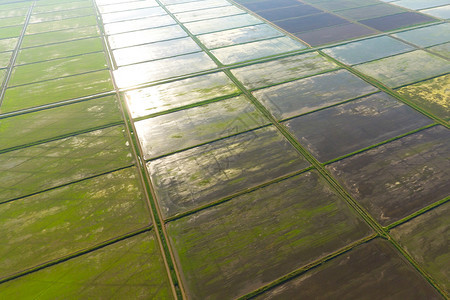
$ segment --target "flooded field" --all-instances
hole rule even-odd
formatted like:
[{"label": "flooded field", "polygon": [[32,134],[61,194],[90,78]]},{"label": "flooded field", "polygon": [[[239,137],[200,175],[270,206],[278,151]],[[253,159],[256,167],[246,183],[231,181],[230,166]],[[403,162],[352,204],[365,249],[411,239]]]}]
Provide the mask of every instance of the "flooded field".
[{"label": "flooded field", "polygon": [[129,299],[443,299],[449,298],[448,237],[450,121],[449,73],[450,69],[449,0],[6,0],[0,2],[0,230],[0,299],[108,298]]}]

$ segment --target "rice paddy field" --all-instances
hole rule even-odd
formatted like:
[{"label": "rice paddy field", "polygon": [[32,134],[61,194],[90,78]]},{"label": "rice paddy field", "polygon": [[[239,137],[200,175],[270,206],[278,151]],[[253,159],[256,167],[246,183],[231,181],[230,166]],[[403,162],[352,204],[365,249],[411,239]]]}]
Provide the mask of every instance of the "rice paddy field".
[{"label": "rice paddy field", "polygon": [[450,0],[0,0],[0,267],[0,299],[420,299],[449,299],[450,292],[450,130]]}]

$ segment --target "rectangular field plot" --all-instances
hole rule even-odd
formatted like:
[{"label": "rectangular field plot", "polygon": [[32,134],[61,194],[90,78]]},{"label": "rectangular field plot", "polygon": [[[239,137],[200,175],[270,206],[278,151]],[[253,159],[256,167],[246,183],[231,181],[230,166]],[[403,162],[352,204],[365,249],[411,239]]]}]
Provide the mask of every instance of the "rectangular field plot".
[{"label": "rectangular field plot", "polygon": [[121,67],[114,71],[116,82],[119,88],[125,88],[151,82],[170,78],[207,70],[215,69],[217,66],[209,57],[205,52],[198,52],[196,53],[188,54],[154,61]]},{"label": "rectangular field plot", "polygon": [[400,299],[429,299],[437,300],[442,298],[434,288],[387,242],[380,239],[375,239],[335,258],[299,276],[264,293],[255,299],[261,300],[266,299],[343,299],[389,299],[394,295]]},{"label": "rectangular field plot", "polygon": [[75,56],[87,53],[96,52],[103,52],[103,46],[101,38],[87,38],[89,39],[84,39],[73,41],[32,48],[23,49],[19,51],[19,54],[16,61],[16,65],[24,64],[67,57],[71,56]]},{"label": "rectangular field plot", "polygon": [[188,295],[193,299],[234,299],[249,292],[348,244],[371,234],[371,230],[326,184],[315,171],[302,174],[257,190],[216,206],[168,223],[167,227],[170,239],[174,248],[185,279]]},{"label": "rectangular field plot", "polygon": [[320,73],[324,71],[339,68],[336,64],[326,59],[315,51],[311,53],[303,54],[275,60],[270,62],[260,63],[244,67],[233,69],[232,72],[247,89],[251,89],[260,88],[265,86],[272,85],[299,78]]},{"label": "rectangular field plot", "polygon": [[270,181],[278,177],[298,171],[309,166],[308,162],[302,157],[274,127],[266,127],[205,145],[149,162],[147,166],[155,187],[155,190],[163,215],[167,217],[190,210],[231,195],[242,190]]},{"label": "rectangular field plot", "polygon": [[204,20],[208,19],[215,18],[230,16],[243,14],[247,13],[245,11],[234,6],[226,6],[224,7],[212,8],[199,10],[197,11],[192,11],[176,13],[174,15],[179,21],[184,23]]},{"label": "rectangular field plot", "polygon": [[216,139],[239,133],[248,130],[267,124],[268,120],[262,115],[250,101],[243,96],[233,98],[209,104],[156,117],[139,121],[135,123],[136,130],[144,153],[144,158],[147,159],[190,147]]},{"label": "rectangular field plot", "polygon": [[109,43],[111,48],[114,49],[135,46],[143,44],[152,43],[163,41],[169,39],[174,39],[188,36],[187,33],[178,25],[173,25],[157,28],[143,29],[143,30],[128,32],[111,35],[108,38]]},{"label": "rectangular field plot", "polygon": [[450,293],[450,273],[448,266],[450,263],[450,253],[448,243],[450,237],[448,228],[450,220],[450,204],[446,203],[411,220],[391,230],[391,234],[422,267],[433,277],[446,293]]},{"label": "rectangular field plot", "polygon": [[374,60],[393,55],[415,50],[415,48],[390,37],[386,36],[381,36],[350,43],[330,48],[324,49],[323,52],[344,63],[351,65],[358,64]]},{"label": "rectangular field plot", "polygon": [[121,125],[91,132],[22,149],[0,154],[0,202],[27,195],[88,177],[131,165],[133,163],[128,143]]},{"label": "rectangular field plot", "polygon": [[113,54],[115,61],[118,66],[122,66],[127,65],[167,58],[190,53],[200,52],[201,48],[189,37],[188,37],[158,42],[113,50]]},{"label": "rectangular field plot", "polygon": [[45,110],[16,116],[8,118],[0,119],[0,150],[35,142],[91,128],[122,121],[117,100],[112,96],[90,100]]},{"label": "rectangular field plot", "polygon": [[26,35],[31,34],[41,33],[60,30],[65,29],[69,29],[78,28],[86,26],[92,26],[97,25],[96,17],[94,15],[90,16],[60,20],[53,21],[38,23],[30,24],[27,26]]},{"label": "rectangular field plot", "polygon": [[407,10],[400,7],[388,4],[382,3],[377,4],[373,5],[354,8],[343,10],[336,12],[338,15],[355,20],[371,19],[384,16],[396,14],[402,12],[406,12]]},{"label": "rectangular field plot", "polygon": [[0,227],[3,233],[0,239],[2,246],[0,253],[0,278],[8,276],[16,272],[71,254],[107,240],[144,227],[150,223],[150,217],[143,192],[137,177],[137,169],[130,168],[55,189],[50,191],[7,203],[0,204]]},{"label": "rectangular field plot", "polygon": [[216,73],[205,75],[154,86],[125,92],[124,95],[128,105],[129,110],[133,118],[141,117],[184,106],[216,98],[239,93],[237,86],[223,73]]},{"label": "rectangular field plot", "polygon": [[199,40],[208,48],[211,49],[235,45],[238,44],[252,42],[257,41],[263,39],[283,36],[283,33],[266,24],[260,24],[258,25],[250,26],[234,29],[227,30],[198,36]]},{"label": "rectangular field plot", "polygon": [[6,51],[11,51],[15,49],[18,39],[19,38],[11,38],[9,39],[0,39],[0,50],[1,52]]},{"label": "rectangular field plot", "polygon": [[414,12],[405,12],[397,14],[368,19],[359,21],[361,23],[365,25],[376,29],[380,31],[389,31],[406,27],[419,24],[432,22],[437,21],[435,18]]},{"label": "rectangular field plot", "polygon": [[362,204],[377,221],[386,226],[407,216],[427,206],[448,196],[450,192],[450,187],[448,183],[448,170],[450,170],[450,163],[446,156],[450,149],[450,131],[443,126],[436,126],[377,147],[362,153],[352,156],[327,166],[332,173],[355,198],[358,202]]},{"label": "rectangular field plot", "polygon": [[346,24],[334,26],[326,27],[318,29],[311,31],[300,33],[294,35],[298,37],[312,46],[315,46],[343,41],[365,36],[371,35],[375,33],[375,31],[359,24],[350,23],[346,23]]},{"label": "rectangular field plot", "polygon": [[91,95],[104,92],[109,92],[113,90],[110,74],[108,70],[103,70],[84,74],[30,84],[6,89],[4,101],[0,109],[1,113],[9,112],[18,110],[57,102]]},{"label": "rectangular field plot", "polygon": [[267,40],[259,41],[240,45],[236,45],[212,50],[211,53],[217,57],[222,63],[226,65],[264,57],[299,50],[306,48],[305,45],[288,37],[284,36]]},{"label": "rectangular field plot", "polygon": [[445,19],[449,19],[450,17],[450,5],[444,5],[446,6],[442,6],[428,9],[422,10],[421,11],[421,12],[438,18]]},{"label": "rectangular field plot", "polygon": [[21,45],[22,49],[28,47],[41,46],[45,46],[49,44],[56,43],[65,42],[84,38],[93,37],[97,37],[101,34],[97,26],[84,26],[86,27],[72,29],[53,31],[55,32],[39,33],[40,34],[25,35]]},{"label": "rectangular field plot", "polygon": [[90,299],[97,298],[116,298],[123,299],[128,298],[139,299],[140,297],[150,299],[173,299],[168,277],[167,277],[163,262],[156,239],[152,232],[138,235],[86,254],[5,283],[0,291],[0,298],[9,299],[15,298],[28,299],[35,297],[38,293],[41,298],[48,299],[59,297],[67,299],[78,298]]},{"label": "rectangular field plot", "polygon": [[253,25],[264,23],[261,20],[249,14],[243,14],[241,15],[231,16],[219,18],[205,20],[187,23],[184,24],[185,26],[192,34],[197,35],[226,30],[236,28]]},{"label": "rectangular field plot", "polygon": [[442,56],[448,59],[450,59],[450,42],[449,42],[439,45],[438,45],[428,48],[428,50],[434,53]]},{"label": "rectangular field plot", "polygon": [[368,75],[376,79],[390,87],[396,87],[412,83],[446,73],[450,71],[450,63],[446,60],[440,57],[428,53],[422,50],[419,50],[411,52],[405,53],[375,61],[362,64],[354,67],[359,71]]},{"label": "rectangular field plot", "polygon": [[450,79],[450,75],[446,75],[444,76],[438,77],[411,85],[403,87],[397,90],[398,93],[407,99],[428,111],[436,116],[446,120],[450,120],[450,101],[448,92]]},{"label": "rectangular field plot", "polygon": [[323,12],[318,9],[308,5],[300,4],[300,2],[297,2],[298,5],[285,7],[276,7],[269,10],[259,11],[257,14],[268,20],[273,22],[274,21],[292,18],[304,16]]},{"label": "rectangular field plot", "polygon": [[384,93],[378,93],[373,95],[344,104],[292,119],[284,123],[288,129],[296,138],[305,147],[322,162],[324,162],[378,143],[433,123],[432,120],[415,111],[415,110]]},{"label": "rectangular field plot", "polygon": [[279,120],[289,118],[344,101],[377,91],[377,89],[344,69],[336,71],[310,77],[267,88],[261,89],[253,92],[254,96],[265,105],[268,110]]},{"label": "rectangular field plot", "polygon": [[171,25],[176,25],[176,21],[168,15],[164,15],[160,16],[148,17],[141,19],[106,24],[104,25],[105,33],[109,35],[135,31],[140,30],[161,27]]},{"label": "rectangular field plot", "polygon": [[105,69],[107,69],[107,65],[104,53],[94,53],[77,56],[69,58],[64,58],[18,66],[13,69],[10,81],[9,82],[9,87],[13,86],[59,78],[84,73]]},{"label": "rectangular field plot", "polygon": [[447,42],[450,42],[450,24],[448,23],[441,24],[429,26],[422,28],[405,31],[398,33],[394,34],[394,36],[413,44],[422,47],[428,47]]},{"label": "rectangular field plot", "polygon": [[350,22],[333,14],[325,13],[320,14],[316,14],[311,16],[307,16],[278,21],[275,21],[274,24],[291,33],[297,33],[309,31],[326,27],[348,23]]}]

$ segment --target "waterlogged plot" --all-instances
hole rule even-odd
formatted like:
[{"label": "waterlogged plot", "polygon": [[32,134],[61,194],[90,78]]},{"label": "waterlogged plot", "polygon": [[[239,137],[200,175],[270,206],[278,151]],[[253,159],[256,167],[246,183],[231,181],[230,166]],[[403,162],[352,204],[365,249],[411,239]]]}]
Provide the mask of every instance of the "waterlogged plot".
[{"label": "waterlogged plot", "polygon": [[339,68],[336,64],[326,59],[316,52],[310,53],[283,58],[268,62],[256,64],[244,67],[233,69],[232,72],[246,88],[251,89],[260,88],[265,86],[272,85],[299,78],[320,73],[324,71]]},{"label": "waterlogged plot", "polygon": [[216,73],[205,75],[177,81],[141,89],[124,92],[125,98],[128,104],[128,108],[133,118],[142,117],[148,115],[157,113],[175,108],[189,105],[203,101],[234,94],[239,93],[238,89],[230,79],[223,73]]},{"label": "waterlogged plot", "polygon": [[244,6],[253,11],[257,11],[257,12],[265,10],[268,10],[280,7],[285,7],[299,5],[300,3],[296,0],[278,0],[275,2],[270,0],[256,1],[237,0],[236,2],[240,3]]},{"label": "waterlogged plot", "polygon": [[100,52],[65,58],[57,59],[53,60],[17,66],[13,69],[10,81],[9,82],[9,86],[14,86],[36,82],[89,72],[105,69],[107,68],[107,64],[105,58],[104,52]]},{"label": "waterlogged plot", "polygon": [[450,5],[446,5],[444,6],[433,8],[422,10],[421,11],[421,12],[438,18],[445,19],[449,19],[450,17]]},{"label": "waterlogged plot", "polygon": [[120,168],[131,165],[133,162],[128,143],[122,126],[115,126],[70,137],[34,146],[0,154],[0,202],[35,193],[50,188],[58,186]]},{"label": "waterlogged plot", "polygon": [[259,24],[264,23],[261,20],[248,14],[239,15],[219,18],[218,18],[187,23],[183,24],[192,34],[197,35],[226,30],[236,28]]},{"label": "waterlogged plot", "polygon": [[166,11],[161,7],[157,6],[159,7],[154,7],[139,9],[122,11],[118,12],[110,13],[103,13],[101,16],[104,24],[110,23],[137,19],[150,17],[157,16],[166,15]]},{"label": "waterlogged plot", "polygon": [[204,143],[213,140],[235,134],[267,124],[268,122],[255,107],[243,96],[229,99],[194,108],[152,118],[140,121],[135,123],[136,130],[144,153],[144,158],[147,159]]},{"label": "waterlogged plot", "polygon": [[357,7],[373,5],[381,3],[377,0],[338,0],[336,1],[320,1],[317,3],[315,3],[315,5],[323,9],[333,11],[338,11],[346,9],[349,9]]},{"label": "waterlogged plot", "polygon": [[449,89],[450,75],[446,75],[415,84],[403,87],[397,90],[397,92],[408,100],[414,103],[435,115],[443,119],[448,120],[450,119],[450,102]]},{"label": "waterlogged plot", "polygon": [[368,19],[384,16],[391,15],[408,11],[400,7],[388,4],[382,3],[373,5],[360,7],[338,11],[337,14],[341,16],[355,20],[359,20]]},{"label": "waterlogged plot", "polygon": [[70,41],[85,38],[94,37],[98,37],[100,34],[99,29],[95,26],[86,26],[86,27],[64,30],[60,30],[52,32],[42,33],[29,35],[25,35],[22,42],[21,47],[22,49],[28,47],[40,46],[44,46],[49,44]]},{"label": "waterlogged plot", "polygon": [[242,14],[245,14],[246,12],[234,6],[227,6],[223,7],[213,8],[208,9],[204,9],[196,11],[182,12],[174,14],[177,19],[181,22],[185,23],[190,22],[203,20],[207,19],[224,17]]},{"label": "waterlogged plot", "polygon": [[150,217],[142,189],[139,184],[137,172],[133,167],[59,188],[43,193],[0,205],[0,227],[4,233],[0,239],[2,246],[0,253],[0,278],[5,277],[19,271],[71,254],[107,240],[144,227],[150,223]]},{"label": "waterlogged plot", "polygon": [[400,1],[395,1],[393,4],[405,7],[411,9],[415,10],[424,9],[437,6],[448,4],[448,0],[398,0]]},{"label": "waterlogged plot", "polygon": [[359,65],[355,67],[355,69],[372,77],[390,87],[397,87],[440,75],[450,71],[450,63],[446,60],[440,57],[433,55],[422,50],[418,50],[416,51],[410,52]]},{"label": "waterlogged plot", "polygon": [[166,7],[169,11],[173,13],[177,13],[191,11],[201,10],[210,8],[228,6],[232,4],[225,0],[203,0],[201,1],[196,1],[185,3],[176,4],[170,5],[166,5]]},{"label": "waterlogged plot", "polygon": [[427,206],[448,196],[450,191],[448,180],[450,163],[446,157],[450,149],[450,132],[445,127],[436,126],[350,157],[327,166],[332,173],[369,212],[379,222],[384,226],[388,225],[405,217]]},{"label": "waterlogged plot", "polygon": [[336,26],[327,27],[307,32],[297,34],[295,35],[312,46],[315,46],[337,42],[374,34],[375,31],[359,24],[350,23]]},{"label": "waterlogged plot", "polygon": [[360,41],[350,43],[330,48],[325,49],[322,51],[340,61],[350,65],[358,64],[374,60],[393,55],[415,50],[415,48],[390,37],[386,36],[382,36],[380,37],[372,38]]},{"label": "waterlogged plot", "polygon": [[450,59],[450,41],[449,43],[445,43],[440,45],[438,45],[428,48],[428,50],[434,53],[442,56],[448,59]]},{"label": "waterlogged plot", "polygon": [[169,39],[167,38],[174,39],[188,36],[187,34],[181,27],[177,25],[167,26],[159,28],[154,28],[112,35],[108,37],[109,44],[112,49],[127,47],[150,43],[158,42],[163,41]]},{"label": "waterlogged plot", "polygon": [[407,27],[414,25],[436,21],[437,20],[431,17],[421,14],[414,12],[406,12],[402,13],[391,15],[374,18],[358,21],[365,25],[376,29],[382,31],[389,31],[402,28]]},{"label": "waterlogged plot", "polygon": [[169,223],[167,229],[185,278],[188,295],[193,299],[234,299],[276,279],[371,233],[369,227],[337,196],[331,190],[316,172],[308,172],[268,186],[236,198],[230,201]]},{"label": "waterlogged plot", "polygon": [[148,167],[162,212],[166,218],[198,207],[231,195],[239,191],[249,188],[302,169],[309,165],[277,130],[272,127],[267,127],[228,138],[149,162]]},{"label": "waterlogged plot", "polygon": [[158,245],[153,233],[145,233],[123,240],[89,253],[52,266],[3,284],[0,290],[0,297],[6,299],[28,299],[38,296],[42,298],[56,298],[61,297],[66,299],[77,298],[112,298],[116,297],[120,299],[130,298],[137,299],[143,298],[150,299],[173,299],[170,286]]},{"label": "waterlogged plot", "polygon": [[415,218],[395,228],[391,232],[392,235],[406,250],[438,283],[442,287],[446,293],[450,293],[450,273],[448,266],[450,263],[450,254],[448,244],[449,239],[450,205],[447,203]]},{"label": "waterlogged plot", "polygon": [[320,14],[316,14],[309,16],[278,21],[275,21],[274,24],[292,33],[297,33],[304,32],[321,28],[343,24],[350,22],[333,14],[325,13]]},{"label": "waterlogged plot", "polygon": [[450,41],[450,24],[446,23],[442,23],[444,24],[435,25],[417,29],[410,30],[394,34],[397,37],[408,42],[416,45],[422,47],[428,47],[444,43]]},{"label": "waterlogged plot", "polygon": [[324,162],[378,143],[433,123],[433,121],[417,112],[413,109],[384,93],[378,93],[367,97],[290,120],[285,123],[288,129],[296,138],[305,147],[322,162]]},{"label": "waterlogged plot", "polygon": [[256,41],[264,39],[283,36],[281,32],[266,24],[261,24],[259,25],[251,26],[218,32],[207,34],[202,35],[198,36],[199,39],[207,48],[212,49],[217,48]]},{"label": "waterlogged plot", "polygon": [[218,66],[210,59],[208,55],[203,52],[199,52],[197,53],[189,54],[171,58],[164,59],[128,66],[121,67],[114,71],[116,82],[119,88],[131,87],[141,84],[179,76],[213,69]]},{"label": "waterlogged plot", "polygon": [[298,2],[296,3],[299,5],[285,7],[281,7],[268,10],[258,11],[258,15],[259,15],[266,19],[270,21],[274,21],[304,16],[312,14],[321,13],[322,11],[318,9],[308,5],[303,5]]},{"label": "waterlogged plot", "polygon": [[20,50],[16,61],[16,65],[24,64],[67,57],[71,56],[75,56],[87,53],[98,52],[103,52],[103,47],[102,40],[98,37],[92,38],[78,40],[38,47],[33,48],[29,48]]},{"label": "waterlogged plot", "polygon": [[306,78],[271,87],[254,91],[252,94],[279,120],[288,118],[303,114],[328,106],[347,100],[362,96],[377,91],[377,89],[349,72],[345,70],[340,70]]},{"label": "waterlogged plot", "polygon": [[375,239],[335,258],[301,275],[262,294],[255,299],[356,299],[391,299],[394,294],[396,299],[442,299],[439,293],[424,279],[420,275],[389,243],[381,239]]},{"label": "waterlogged plot", "polygon": [[75,18],[60,20],[53,21],[38,23],[30,24],[27,26],[26,33],[27,35],[30,34],[42,33],[50,31],[56,31],[64,29],[70,29],[97,25],[97,21],[95,16],[87,16],[83,17]]},{"label": "waterlogged plot", "polygon": [[72,133],[113,123],[121,122],[121,116],[116,98],[110,96],[58,107],[42,111],[19,115],[12,117],[0,119],[0,150],[45,140]]},{"label": "waterlogged plot", "polygon": [[174,19],[168,15],[149,17],[141,19],[105,24],[104,27],[105,33],[109,35],[122,33],[129,32],[146,29],[156,28],[171,25],[177,25]]},{"label": "waterlogged plot", "polygon": [[148,61],[156,60],[190,53],[199,52],[202,50],[189,36],[185,38],[183,38],[142,45],[114,50],[113,54],[116,64],[120,66],[128,65]]},{"label": "waterlogged plot", "polygon": [[52,80],[6,89],[5,96],[2,106],[0,108],[0,112],[4,113],[32,107],[54,103],[59,101],[82,97],[96,94],[104,92],[108,92],[113,90],[110,74],[108,70],[94,72]]},{"label": "waterlogged plot", "polygon": [[212,50],[211,53],[219,59],[222,63],[226,65],[259,58],[299,50],[306,48],[305,45],[292,39],[289,37],[280,37],[277,38],[240,45],[236,45],[228,47]]}]

